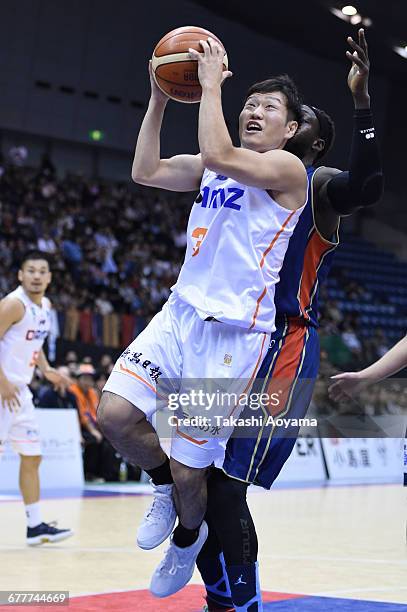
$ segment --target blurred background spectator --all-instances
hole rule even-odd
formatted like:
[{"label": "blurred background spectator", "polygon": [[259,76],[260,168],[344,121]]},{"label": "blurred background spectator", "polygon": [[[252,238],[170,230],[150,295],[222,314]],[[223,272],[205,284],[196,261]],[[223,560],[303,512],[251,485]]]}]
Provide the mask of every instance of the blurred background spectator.
[{"label": "blurred background spectator", "polygon": [[[39,404],[41,408],[56,408],[73,409],[78,410],[78,404],[75,395],[70,390],[65,388],[44,386],[41,394],[39,398]],[[71,372],[67,366],[61,366],[56,369],[67,377],[71,376]]]}]

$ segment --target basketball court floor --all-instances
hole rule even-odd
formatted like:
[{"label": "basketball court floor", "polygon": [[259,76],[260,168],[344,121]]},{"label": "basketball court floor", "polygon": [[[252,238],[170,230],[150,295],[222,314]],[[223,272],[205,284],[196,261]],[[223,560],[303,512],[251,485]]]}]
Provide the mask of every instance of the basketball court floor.
[{"label": "basketball court floor", "polygon": [[[406,490],[399,485],[367,486],[310,488],[277,488],[268,493],[256,488],[249,492],[249,502],[255,518],[259,536],[261,580],[264,592],[265,610],[273,612],[309,611],[334,612],[407,612]],[[28,549],[25,544],[25,519],[22,504],[16,496],[0,495],[0,590],[69,590],[71,599],[69,609],[79,611],[148,611],[198,612],[203,606],[203,592],[198,573],[194,574],[191,584],[180,593],[164,600],[156,600],[148,592],[149,578],[162,556],[165,545],[153,551],[141,551],[135,544],[136,529],[150,500],[148,485],[94,485],[81,492],[72,492],[68,498],[54,494],[43,500],[43,520],[58,519],[59,527],[69,526],[75,530],[75,536],[60,544]],[[0,610],[10,610],[9,606],[0,606]],[[37,611],[51,608],[36,606]],[[19,606],[19,610],[28,610],[28,606]]]}]

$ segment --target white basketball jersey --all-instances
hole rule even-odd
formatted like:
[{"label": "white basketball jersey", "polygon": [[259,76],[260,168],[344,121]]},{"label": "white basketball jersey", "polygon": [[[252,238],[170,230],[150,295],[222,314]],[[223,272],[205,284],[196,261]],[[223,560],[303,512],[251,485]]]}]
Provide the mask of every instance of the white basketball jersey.
[{"label": "white basketball jersey", "polygon": [[200,193],[194,203],[188,222],[186,256],[176,285],[171,289],[183,300],[193,306],[201,318],[213,317],[222,322],[269,333],[275,330],[275,316],[274,293],[290,238],[304,206],[296,211],[291,211],[279,205],[266,190],[246,186],[206,169],[202,178]]},{"label": "white basketball jersey", "polygon": [[19,299],[25,307],[25,312],[22,320],[11,326],[0,340],[0,365],[9,381],[17,385],[25,385],[31,382],[39,352],[40,352],[50,329],[51,322],[50,301],[44,297],[40,306],[31,301],[21,286],[20,286],[8,296]]}]

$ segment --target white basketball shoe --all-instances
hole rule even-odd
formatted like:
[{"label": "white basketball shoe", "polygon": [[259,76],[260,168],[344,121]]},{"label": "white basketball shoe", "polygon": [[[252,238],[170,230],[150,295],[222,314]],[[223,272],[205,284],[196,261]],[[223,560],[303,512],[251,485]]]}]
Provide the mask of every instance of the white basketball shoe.
[{"label": "white basketball shoe", "polygon": [[208,526],[204,520],[200,527],[198,538],[191,546],[183,548],[176,546],[171,538],[170,545],[165,554],[164,558],[155,571],[152,577],[150,585],[150,590],[153,595],[160,598],[169,596],[181,590],[190,580],[193,574],[197,557],[208,536]]},{"label": "white basketball shoe", "polygon": [[154,497],[151,505],[145,514],[137,533],[137,543],[140,548],[148,550],[157,547],[169,537],[174,527],[177,515],[173,498],[173,484],[167,485],[154,485],[151,480],[150,482],[154,490]]}]

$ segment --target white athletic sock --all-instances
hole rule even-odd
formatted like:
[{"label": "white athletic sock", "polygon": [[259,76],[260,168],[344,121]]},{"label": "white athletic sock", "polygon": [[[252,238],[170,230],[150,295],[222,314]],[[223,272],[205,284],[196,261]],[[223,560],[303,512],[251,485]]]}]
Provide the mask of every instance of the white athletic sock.
[{"label": "white athletic sock", "polygon": [[27,520],[27,526],[30,528],[38,526],[42,522],[41,518],[40,503],[36,501],[36,503],[25,505],[25,509]]}]

